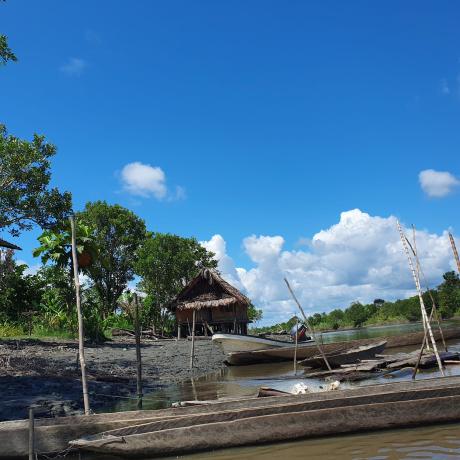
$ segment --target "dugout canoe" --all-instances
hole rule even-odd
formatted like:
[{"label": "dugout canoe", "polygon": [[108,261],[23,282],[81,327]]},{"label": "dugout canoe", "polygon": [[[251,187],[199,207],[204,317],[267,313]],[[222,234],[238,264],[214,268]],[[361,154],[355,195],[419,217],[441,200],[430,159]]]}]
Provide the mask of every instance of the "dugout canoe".
[{"label": "dugout canoe", "polygon": [[151,456],[176,455],[215,449],[293,440],[297,439],[354,432],[456,421],[460,421],[460,387],[457,379],[449,384],[440,384],[438,379],[429,385],[412,382],[412,388],[402,386],[398,392],[384,384],[370,393],[330,392],[326,398],[288,397],[260,398],[267,403],[256,407],[236,408],[204,414],[192,414],[179,418],[159,421],[106,432],[74,441],[69,445],[84,451],[136,458]]},{"label": "dugout canoe", "polygon": [[[184,417],[195,414],[207,414],[232,410],[264,407],[275,403],[281,399],[287,404],[295,402],[315,402],[317,408],[334,406],[335,402],[348,397],[352,398],[356,396],[374,398],[384,393],[398,392],[412,390],[437,389],[444,393],[448,387],[456,386],[460,389],[460,377],[446,377],[430,379],[372,385],[330,392],[314,393],[302,395],[288,395],[280,397],[273,397],[259,398],[253,397],[229,401],[217,401],[213,404],[208,405],[151,410],[96,414],[88,416],[78,416],[62,417],[51,419],[36,419],[35,424],[35,436],[37,452],[47,454],[58,452],[67,448],[70,441],[90,435],[119,428],[156,421]],[[28,421],[23,419],[18,421],[0,422],[0,459],[13,458],[26,458],[28,454]]]},{"label": "dugout canoe", "polygon": [[[321,345],[326,353],[332,353],[343,352],[351,348],[364,345],[368,345],[378,340],[384,340],[387,342],[386,349],[421,344],[425,333],[422,331],[395,336],[385,336],[341,342],[325,343]],[[295,346],[292,346],[275,349],[260,350],[248,352],[244,352],[230,353],[226,358],[226,364],[231,365],[244,365],[288,361],[292,361],[294,357]],[[300,361],[314,356],[318,354],[318,348],[314,346],[312,347],[298,347],[297,354],[297,359]],[[450,327],[443,330],[445,340],[455,339],[460,338],[460,327]],[[440,340],[439,330],[432,330],[436,340]]]},{"label": "dugout canoe", "polygon": [[[382,353],[385,348],[387,341],[380,341],[382,342],[373,343],[369,345],[363,345],[352,348],[344,352],[326,353],[327,360],[332,368],[337,368],[343,365],[355,363],[363,360],[375,358],[376,354]],[[300,361],[299,364],[303,366],[316,368],[325,366],[324,358],[321,356],[316,356]]]}]

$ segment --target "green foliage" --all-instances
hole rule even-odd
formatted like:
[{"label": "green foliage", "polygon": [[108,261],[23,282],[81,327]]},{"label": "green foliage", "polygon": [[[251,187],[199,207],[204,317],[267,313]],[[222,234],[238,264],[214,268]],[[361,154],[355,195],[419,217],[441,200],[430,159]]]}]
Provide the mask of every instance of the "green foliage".
[{"label": "green foliage", "polygon": [[7,62],[10,61],[14,62],[17,61],[17,58],[9,46],[7,41],[7,37],[4,35],[0,35],[0,66],[2,65],[6,65]]},{"label": "green foliage", "polygon": [[440,310],[442,317],[449,318],[453,316],[460,307],[460,280],[458,274],[453,271],[451,271],[444,274],[443,276],[444,282],[438,287],[439,294],[439,298]]},{"label": "green foliage", "polygon": [[259,309],[255,309],[257,308],[251,303],[248,308],[248,316],[249,320],[255,323],[259,321],[263,318],[263,310]]},{"label": "green foliage", "polygon": [[365,306],[358,302],[353,302],[345,311],[345,317],[348,321],[352,323],[354,327],[361,327],[366,321],[370,316],[367,311]]},{"label": "green foliage", "polygon": [[169,323],[170,318],[164,310],[168,309],[170,303],[188,281],[198,274],[201,267],[216,268],[218,263],[214,258],[214,254],[208,251],[194,238],[184,238],[176,235],[156,233],[147,237],[138,252],[138,260],[135,266],[136,272],[141,278],[140,287],[148,294],[147,307],[149,318],[152,323],[157,319],[165,325]]},{"label": "green foliage", "polygon": [[1,323],[0,324],[0,338],[20,337],[25,335],[25,332],[22,326],[5,321]]},{"label": "green foliage", "polygon": [[[40,246],[33,251],[33,257],[39,257],[40,255],[43,264],[50,262],[61,267],[66,267],[72,272],[72,238],[70,221],[67,219],[52,229],[44,231],[38,238]],[[77,256],[80,256],[85,253],[89,255],[91,259],[96,259],[97,253],[93,238],[93,229],[89,226],[82,223],[77,220],[75,225],[76,245]]]},{"label": "green foliage", "polygon": [[[13,261],[9,260],[11,264],[8,270],[0,270],[0,321],[5,321],[18,324],[24,321],[24,312],[32,310],[37,310],[40,302],[43,290],[39,278],[35,275],[27,275],[23,272],[27,269],[27,265],[18,265]],[[6,262],[2,260],[0,266]]]},{"label": "green foliage", "polygon": [[18,235],[20,231],[32,229],[33,224],[37,224],[43,228],[50,228],[67,216],[71,208],[71,195],[67,192],[61,193],[55,188],[49,188],[51,176],[50,171],[50,158],[56,154],[55,146],[45,142],[45,137],[34,135],[33,141],[25,141],[8,134],[4,125],[0,125],[0,229],[8,229],[12,235]]},{"label": "green foliage", "polygon": [[102,317],[106,317],[116,310],[118,300],[130,281],[134,279],[134,268],[137,258],[137,250],[148,234],[143,220],[127,209],[117,205],[110,205],[103,201],[98,201],[91,203],[87,203],[84,210],[77,215],[78,219],[93,229],[93,234],[94,243],[97,249],[98,255],[87,269],[87,273],[99,297]]}]

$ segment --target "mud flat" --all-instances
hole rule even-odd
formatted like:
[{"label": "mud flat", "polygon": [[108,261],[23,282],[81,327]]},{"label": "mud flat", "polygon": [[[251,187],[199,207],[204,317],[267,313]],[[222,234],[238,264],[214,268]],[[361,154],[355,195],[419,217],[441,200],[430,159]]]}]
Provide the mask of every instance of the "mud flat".
[{"label": "mud flat", "polygon": [[[31,340],[0,340],[0,391],[2,395],[2,403],[0,407],[0,420],[11,420],[27,418],[28,407],[35,404],[37,417],[49,417],[80,414],[82,410],[82,401],[79,366],[77,358],[78,344],[73,341]],[[136,360],[134,339],[118,339],[102,345],[88,345],[86,349],[86,360],[90,394],[91,408],[96,411],[109,408],[119,400],[116,396],[125,397],[134,396],[135,392]],[[142,346],[142,354],[144,383],[150,391],[168,384],[186,379],[193,375],[198,377],[217,370],[223,367],[224,354],[209,340],[200,340],[195,343],[195,366],[193,373],[189,370],[190,344],[187,340],[162,340],[160,341],[145,341]]]}]

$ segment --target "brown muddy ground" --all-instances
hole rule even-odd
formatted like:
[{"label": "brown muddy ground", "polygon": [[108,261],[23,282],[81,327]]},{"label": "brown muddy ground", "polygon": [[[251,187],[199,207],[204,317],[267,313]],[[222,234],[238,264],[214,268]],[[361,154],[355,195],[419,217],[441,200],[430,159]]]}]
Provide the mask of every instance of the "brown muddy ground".
[{"label": "brown muddy ground", "polygon": [[[78,344],[73,341],[29,340],[0,340],[0,421],[26,418],[29,406],[34,405],[37,416],[59,416],[80,413],[82,408],[80,373],[78,362]],[[136,385],[136,359],[134,339],[118,339],[102,345],[87,345],[85,351],[91,406],[93,410],[110,409],[119,399],[114,396],[134,396]],[[167,384],[186,379],[193,375],[197,377],[223,368],[224,354],[209,340],[197,340],[195,344],[196,355],[193,373],[189,370],[190,352],[190,342],[186,340],[156,341],[144,340],[142,346],[143,380],[149,391]]]}]

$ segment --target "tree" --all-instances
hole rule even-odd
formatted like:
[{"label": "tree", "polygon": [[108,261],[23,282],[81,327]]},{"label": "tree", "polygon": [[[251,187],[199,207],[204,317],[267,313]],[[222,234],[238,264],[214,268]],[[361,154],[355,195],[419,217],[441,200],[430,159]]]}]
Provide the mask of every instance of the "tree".
[{"label": "tree", "polygon": [[361,327],[368,318],[366,307],[359,302],[353,302],[345,311],[345,315],[347,319],[351,321],[354,327]]},{"label": "tree", "polygon": [[7,41],[7,37],[4,35],[0,35],[0,65],[5,65],[9,61],[13,61],[13,62],[17,61],[17,58],[10,48]]},{"label": "tree", "polygon": [[17,236],[20,231],[32,229],[34,223],[44,228],[51,228],[68,216],[71,208],[71,194],[67,192],[61,193],[55,188],[49,188],[51,176],[50,169],[50,158],[56,154],[56,149],[52,144],[46,143],[44,137],[35,135],[31,142],[23,140],[8,134],[4,125],[0,125],[0,230],[7,229],[13,236]]},{"label": "tree", "polygon": [[457,273],[453,271],[449,271],[451,272],[446,272],[443,276],[444,282],[438,287],[439,295],[439,307],[440,313],[443,318],[447,318],[452,317],[460,306],[460,279]]},{"label": "tree", "polygon": [[[8,321],[16,323],[24,322],[24,318],[22,314],[29,310],[36,310],[40,303],[42,292],[42,285],[39,279],[36,275],[25,275],[26,265],[18,265],[11,258],[7,263],[11,266],[5,271],[0,271],[0,321]],[[0,264],[6,263],[4,259]]]},{"label": "tree", "polygon": [[334,330],[336,330],[342,325],[344,320],[345,314],[342,310],[338,309],[335,309],[330,312],[328,316],[329,322],[331,326]]},{"label": "tree", "polygon": [[84,210],[77,214],[78,219],[93,229],[93,239],[99,255],[88,268],[87,273],[100,298],[102,315],[105,317],[116,310],[118,300],[130,281],[134,280],[134,266],[137,259],[137,250],[148,234],[146,230],[145,222],[131,211],[119,205],[110,205],[104,201],[88,202]]},{"label": "tree", "polygon": [[217,264],[213,253],[208,251],[194,238],[185,238],[171,234],[155,233],[146,239],[138,252],[138,259],[135,266],[136,272],[142,278],[140,284],[141,289],[151,296],[150,303],[150,316],[153,320],[154,316],[162,318],[162,311],[168,308],[170,303],[188,281],[198,274],[201,267],[216,268]]}]

